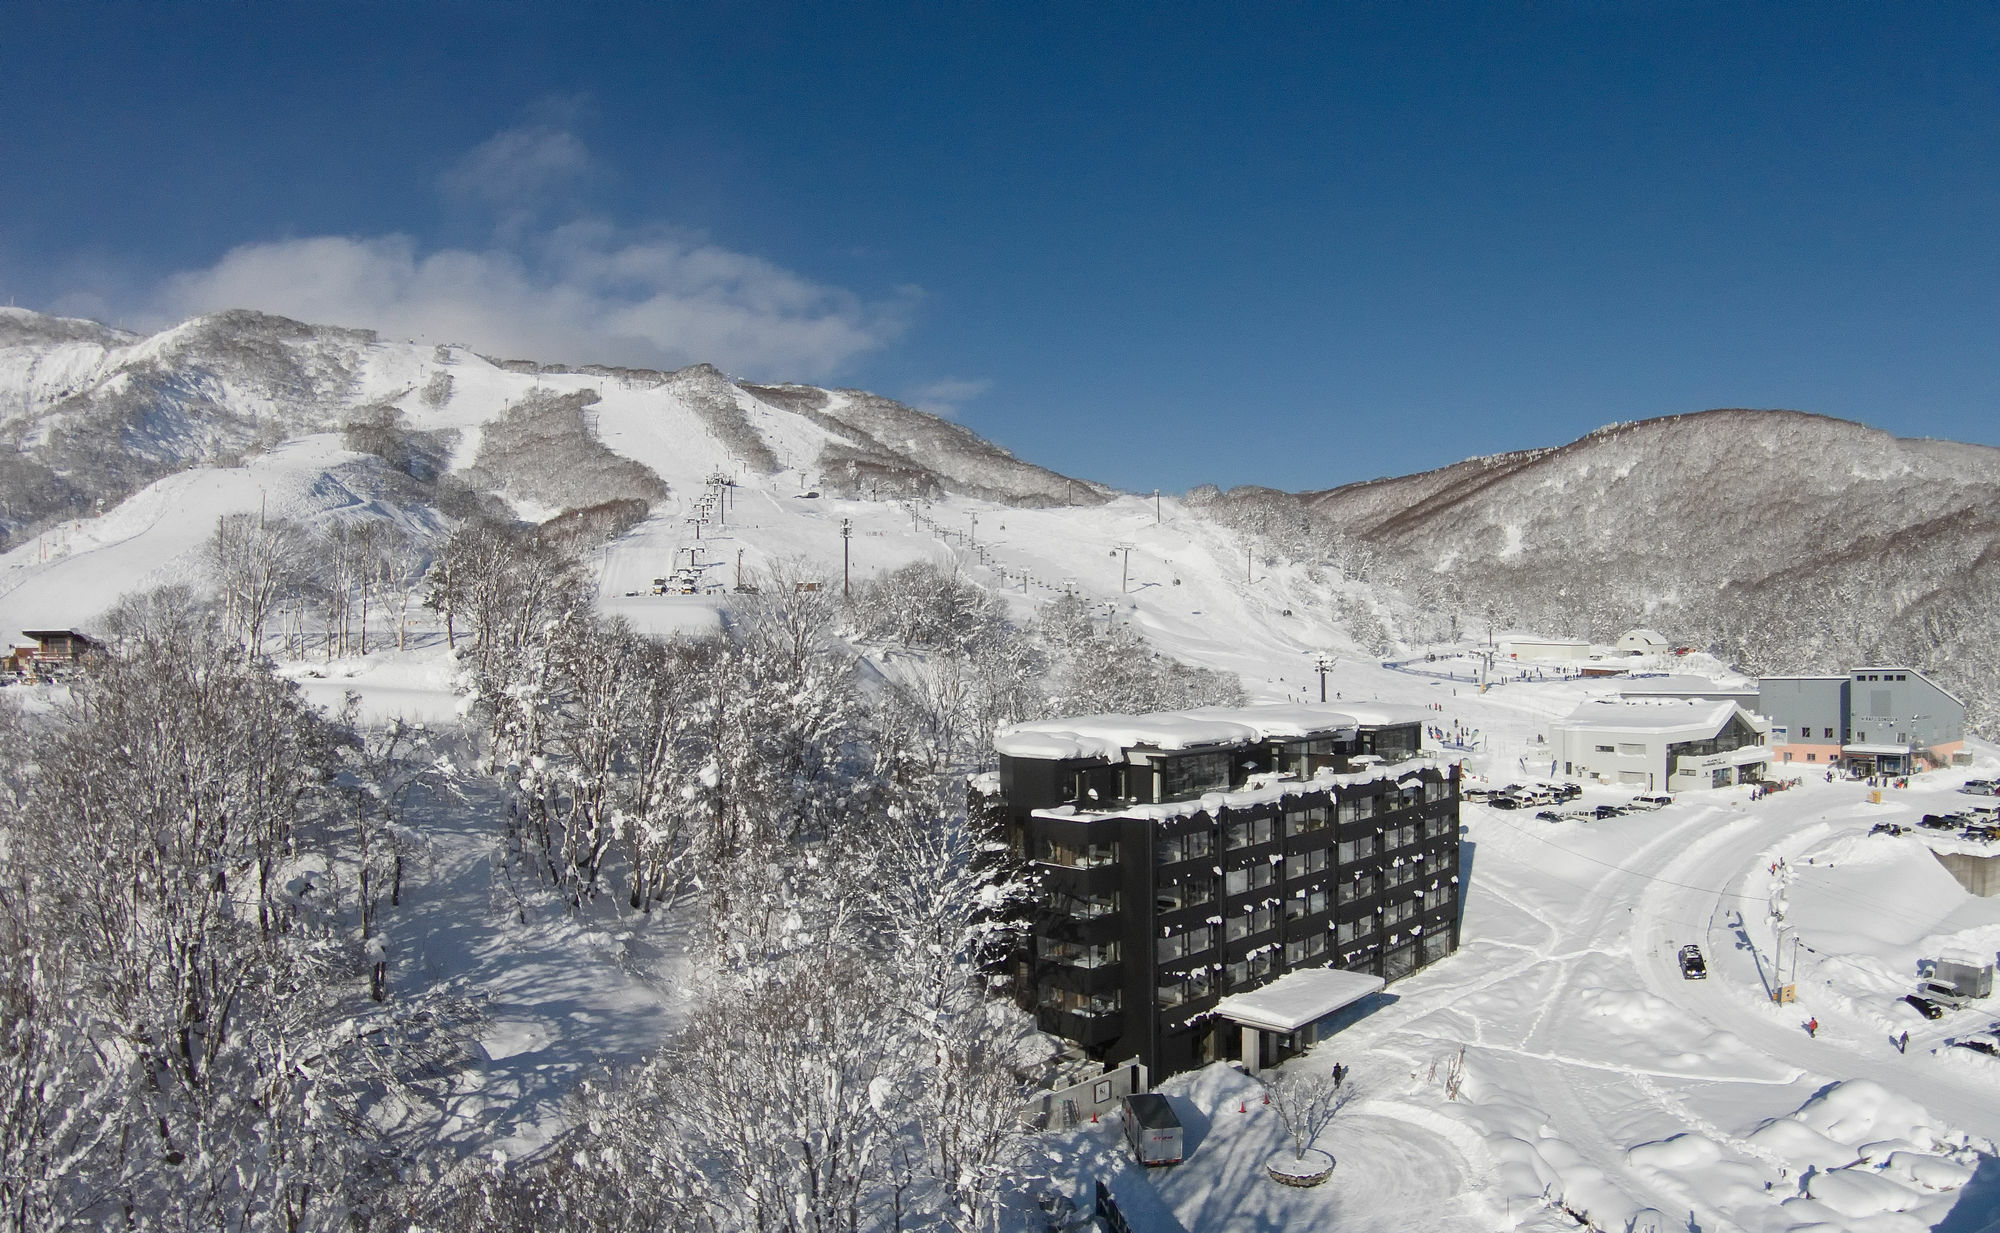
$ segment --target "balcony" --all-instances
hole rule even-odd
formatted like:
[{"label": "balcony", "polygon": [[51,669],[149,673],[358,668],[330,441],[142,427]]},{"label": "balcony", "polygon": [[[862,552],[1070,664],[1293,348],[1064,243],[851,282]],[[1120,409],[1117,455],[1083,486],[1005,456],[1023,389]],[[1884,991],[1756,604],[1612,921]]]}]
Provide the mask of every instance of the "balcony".
[{"label": "balcony", "polygon": [[1039,1029],[1086,1047],[1095,1047],[1117,1039],[1125,1033],[1123,1012],[1096,1013],[1058,1010],[1043,1007],[1037,1013],[1037,1025]]}]

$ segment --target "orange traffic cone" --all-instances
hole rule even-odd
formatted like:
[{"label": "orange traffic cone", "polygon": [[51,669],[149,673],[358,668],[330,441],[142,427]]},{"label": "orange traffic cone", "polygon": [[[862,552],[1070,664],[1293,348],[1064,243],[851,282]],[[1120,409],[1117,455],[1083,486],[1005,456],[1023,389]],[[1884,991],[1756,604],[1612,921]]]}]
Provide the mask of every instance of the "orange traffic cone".
[{"label": "orange traffic cone", "polygon": [[1091,1120],[1093,1125],[1098,1124],[1098,1116],[1096,1112],[1093,1112],[1092,1118]]},{"label": "orange traffic cone", "polygon": [[1247,1113],[1247,1102],[1239,1102],[1239,1113]]}]

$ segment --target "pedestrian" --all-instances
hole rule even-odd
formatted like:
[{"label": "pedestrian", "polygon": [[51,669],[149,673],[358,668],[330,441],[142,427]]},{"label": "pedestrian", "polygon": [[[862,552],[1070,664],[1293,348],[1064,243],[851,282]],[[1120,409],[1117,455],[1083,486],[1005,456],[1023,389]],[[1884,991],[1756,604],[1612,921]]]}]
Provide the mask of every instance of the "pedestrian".
[{"label": "pedestrian", "polygon": [[1816,1038],[1818,1023],[1816,1017],[1810,1017],[1805,1026],[1810,1038]]},{"label": "pedestrian", "polygon": [[1909,1032],[1905,1029],[1901,1034],[1898,1043],[1899,1053],[1906,1053],[1909,1036]]}]

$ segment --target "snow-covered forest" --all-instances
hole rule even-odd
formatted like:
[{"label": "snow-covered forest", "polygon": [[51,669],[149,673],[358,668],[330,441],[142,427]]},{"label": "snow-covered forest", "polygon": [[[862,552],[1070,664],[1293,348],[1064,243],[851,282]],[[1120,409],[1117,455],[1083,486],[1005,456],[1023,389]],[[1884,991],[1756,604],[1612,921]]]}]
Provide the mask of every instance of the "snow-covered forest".
[{"label": "snow-covered forest", "polygon": [[[966,819],[964,775],[987,757],[995,725],[1073,707],[1139,708],[1240,699],[1234,680],[1141,653],[1064,602],[1036,627],[1011,627],[991,596],[945,569],[919,562],[864,585],[849,604],[775,574],[736,607],[726,636],[657,640],[597,614],[574,539],[476,520],[451,533],[418,571],[409,545],[355,532],[312,542],[295,526],[232,518],[216,529],[216,599],[174,587],[127,598],[104,618],[109,650],[51,710],[0,709],[18,749],[5,799],[6,1002],[4,1228],[449,1228],[758,1229],[991,1228],[1037,1167],[1020,1111],[1046,1053],[1018,1011],[989,992],[980,965],[1004,939],[1005,902],[1022,893]],[[496,1164],[474,1135],[447,1134],[480,1010],[451,988],[401,980],[397,942],[404,894],[427,878],[425,819],[469,809],[492,825],[493,890],[516,925],[555,910],[583,920],[673,921],[693,959],[685,1021],[650,1058],[578,1085],[569,1136],[525,1165]],[[271,657],[361,656],[370,602],[404,620],[412,596],[444,626],[466,702],[464,723],[438,728],[318,712]],[[866,673],[847,636],[891,652],[892,674]]]}]

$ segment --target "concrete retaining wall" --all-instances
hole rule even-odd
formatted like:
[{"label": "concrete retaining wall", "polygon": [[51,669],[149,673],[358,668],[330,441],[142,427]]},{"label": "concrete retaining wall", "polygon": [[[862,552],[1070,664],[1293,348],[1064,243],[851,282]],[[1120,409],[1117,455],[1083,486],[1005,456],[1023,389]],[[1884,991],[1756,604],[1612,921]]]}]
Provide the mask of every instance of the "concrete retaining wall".
[{"label": "concrete retaining wall", "polygon": [[1992,897],[2000,892],[2000,856],[1992,857],[1960,853],[1942,853],[1933,851],[1934,856],[1958,881],[1970,893],[1983,897]]}]

